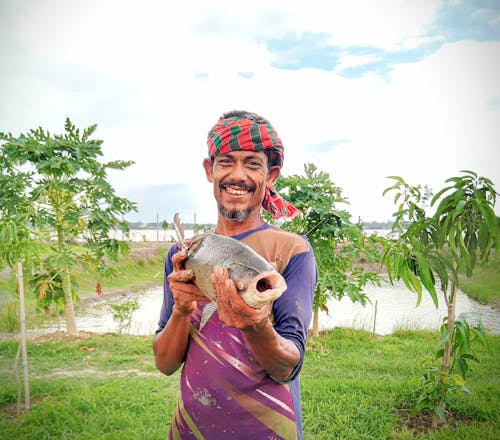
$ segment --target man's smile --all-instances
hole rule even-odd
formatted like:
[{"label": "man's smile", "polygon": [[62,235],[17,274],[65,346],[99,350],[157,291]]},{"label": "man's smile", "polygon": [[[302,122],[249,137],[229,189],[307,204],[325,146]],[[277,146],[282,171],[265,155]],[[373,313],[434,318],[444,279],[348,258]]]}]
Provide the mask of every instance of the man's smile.
[{"label": "man's smile", "polygon": [[226,191],[229,195],[240,196],[246,195],[250,192],[251,192],[255,191],[255,187],[253,185],[243,184],[221,183],[220,187],[221,189]]},{"label": "man's smile", "polygon": [[235,188],[231,187],[227,187],[225,188],[226,192],[227,192],[232,195],[244,195],[248,193],[248,191],[243,189]]}]

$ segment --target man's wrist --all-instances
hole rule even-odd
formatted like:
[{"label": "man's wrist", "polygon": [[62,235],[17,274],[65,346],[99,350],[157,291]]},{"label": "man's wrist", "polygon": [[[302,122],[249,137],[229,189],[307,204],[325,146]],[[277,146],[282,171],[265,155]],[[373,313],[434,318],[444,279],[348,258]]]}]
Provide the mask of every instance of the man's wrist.
[{"label": "man's wrist", "polygon": [[267,331],[272,326],[271,322],[267,316],[266,318],[261,319],[261,321],[254,324],[243,329],[242,328],[243,333],[249,336],[254,335],[261,334]]},{"label": "man's wrist", "polygon": [[189,307],[181,306],[175,303],[172,311],[172,315],[177,317],[181,319],[183,318],[185,319],[190,318],[196,307],[196,304],[193,308]]}]

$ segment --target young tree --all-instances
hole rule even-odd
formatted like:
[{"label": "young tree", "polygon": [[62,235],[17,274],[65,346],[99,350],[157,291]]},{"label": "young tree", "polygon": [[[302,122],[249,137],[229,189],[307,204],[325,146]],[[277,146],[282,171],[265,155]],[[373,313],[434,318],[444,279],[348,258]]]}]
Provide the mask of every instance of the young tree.
[{"label": "young tree", "polygon": [[[484,331],[479,324],[471,328],[466,320],[456,319],[456,294],[460,284],[460,276],[470,276],[476,265],[486,263],[498,249],[500,233],[494,210],[496,195],[492,181],[471,171],[464,171],[462,176],[450,178],[446,181],[449,185],[439,191],[432,199],[431,206],[437,205],[434,215],[428,217],[422,205],[422,188],[408,185],[401,177],[393,176],[394,184],[383,192],[396,191],[395,203],[400,201],[393,228],[399,232],[399,238],[385,241],[383,260],[390,278],[403,280],[407,287],[418,294],[417,306],[421,301],[423,286],[429,293],[437,307],[438,301],[436,286],[440,288],[448,310],[442,327],[437,357],[442,359],[440,369],[432,367],[425,372],[421,395],[415,410],[431,410],[433,417],[433,425],[437,426],[439,419],[444,421],[447,393],[461,389],[466,391],[465,381],[469,360],[478,361],[471,351],[470,341],[476,338],[485,344]],[[454,370],[458,371],[458,375],[451,375]]]},{"label": "young tree", "polygon": [[31,262],[37,258],[40,251],[36,236],[26,223],[33,206],[25,197],[26,183],[30,178],[30,173],[17,169],[9,159],[2,155],[0,159],[0,186],[2,190],[0,194],[0,264],[6,263],[11,269],[17,273],[19,305],[20,341],[18,353],[15,364],[16,378],[18,385],[18,411],[22,393],[20,384],[17,378],[17,365],[20,352],[22,356],[25,409],[29,410],[31,406],[30,399],[26,328],[25,297],[23,270],[24,262]]},{"label": "young tree", "polygon": [[366,255],[371,259],[378,255],[373,240],[363,235],[361,225],[352,223],[348,211],[337,208],[337,204],[346,204],[347,200],[342,195],[342,190],[334,185],[328,173],[322,171],[318,172],[315,164],[304,164],[304,176],[294,175],[280,178],[277,183],[277,190],[285,194],[287,199],[299,209],[302,214],[283,224],[282,228],[308,237],[314,251],[318,267],[318,282],[315,290],[313,328],[313,336],[319,336],[319,309],[329,312],[325,303],[331,298],[340,299],[347,294],[353,302],[358,301],[365,305],[367,298],[362,289],[369,282],[378,283],[378,274],[366,270],[356,264],[360,257]]},{"label": "young tree", "polygon": [[[0,133],[1,149],[2,156],[17,168],[26,170],[25,189],[23,193],[33,208],[26,221],[40,231],[48,231],[51,252],[45,262],[51,275],[55,269],[61,278],[64,298],[67,332],[74,335],[77,331],[73,303],[71,273],[75,266],[82,263],[93,264],[105,274],[108,269],[102,257],[115,259],[120,251],[127,251],[127,243],[110,238],[110,232],[113,228],[128,232],[128,223],[119,219],[136,207],[127,199],[117,196],[114,190],[107,180],[107,171],[111,169],[123,170],[133,163],[126,161],[99,162],[99,156],[102,156],[102,141],[91,139],[97,125],[92,125],[81,132],[67,118],[64,135],[53,135],[41,128],[30,131],[17,137],[4,133]],[[77,247],[70,244],[77,239],[84,239],[86,248]]]}]

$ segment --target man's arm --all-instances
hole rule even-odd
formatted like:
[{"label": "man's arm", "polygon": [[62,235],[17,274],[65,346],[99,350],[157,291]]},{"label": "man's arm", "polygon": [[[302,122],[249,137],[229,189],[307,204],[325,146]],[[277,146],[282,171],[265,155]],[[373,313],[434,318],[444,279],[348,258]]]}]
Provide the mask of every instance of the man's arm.
[{"label": "man's arm", "polygon": [[273,379],[280,381],[288,379],[301,359],[300,353],[294,342],[279,335],[273,327],[269,318],[272,308],[271,304],[259,309],[252,308],[245,303],[237,292],[234,282],[230,279],[226,268],[216,267],[212,276],[212,280],[216,291],[219,317],[228,326],[241,329],[254,354],[256,359],[262,367]]},{"label": "man's arm", "polygon": [[166,325],[161,332],[156,335],[153,341],[153,349],[157,368],[164,374],[169,375],[175,372],[182,364],[185,358],[188,345],[191,322],[191,316],[196,307],[198,299],[206,301],[206,298],[196,286],[192,282],[194,278],[194,271],[183,269],[184,261],[187,257],[186,252],[180,252],[172,256],[173,271],[167,276],[168,284],[173,296],[174,302],[174,307]]},{"label": "man's arm", "polygon": [[250,346],[259,364],[265,369],[269,376],[278,381],[285,381],[290,377],[301,358],[298,348],[292,341],[279,335],[273,327],[269,319],[267,319],[260,325],[243,330],[244,335]]}]

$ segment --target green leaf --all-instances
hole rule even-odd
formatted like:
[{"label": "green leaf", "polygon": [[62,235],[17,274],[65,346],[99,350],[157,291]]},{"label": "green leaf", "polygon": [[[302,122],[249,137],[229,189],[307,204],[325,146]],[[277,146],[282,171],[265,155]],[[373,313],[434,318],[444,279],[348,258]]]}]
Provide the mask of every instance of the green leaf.
[{"label": "green leaf", "polygon": [[483,327],[479,325],[474,327],[471,330],[472,332],[479,340],[484,347],[488,347],[488,343],[486,337],[485,331]]},{"label": "green leaf", "polygon": [[441,332],[440,339],[439,337],[438,345],[439,347],[443,347],[448,340],[449,342],[450,336],[451,338],[452,333],[449,329],[445,328],[445,330]]},{"label": "green leaf", "polygon": [[470,352],[471,348],[470,347],[470,336],[469,327],[466,321],[458,321],[458,319],[455,323],[455,326],[459,333],[460,337],[460,341],[463,348],[468,352]]},{"label": "green leaf", "polygon": [[439,406],[434,406],[433,409],[436,415],[439,417],[440,421],[444,423],[446,420],[445,414],[443,408],[442,408]]},{"label": "green leaf", "polygon": [[410,268],[408,266],[406,261],[403,267],[403,279],[408,288],[413,291],[417,293],[418,297],[417,302],[417,307],[421,303],[422,295],[422,286],[419,280]]},{"label": "green leaf", "polygon": [[466,205],[466,200],[460,200],[457,204],[455,210],[455,215],[461,214],[463,212],[464,208]]},{"label": "green leaf", "polygon": [[453,188],[451,187],[446,187],[442,189],[439,192],[434,195],[431,201],[431,204],[429,205],[433,206],[436,202],[442,195],[443,194]]}]

